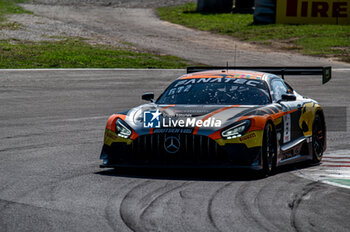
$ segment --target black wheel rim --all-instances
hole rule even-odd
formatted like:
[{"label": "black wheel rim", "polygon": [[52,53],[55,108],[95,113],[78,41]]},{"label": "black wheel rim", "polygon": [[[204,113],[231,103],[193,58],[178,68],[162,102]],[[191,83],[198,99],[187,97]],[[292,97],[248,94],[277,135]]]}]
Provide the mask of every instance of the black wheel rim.
[{"label": "black wheel rim", "polygon": [[323,155],[324,137],[324,132],[323,128],[321,124],[321,119],[320,121],[319,117],[316,117],[314,125],[313,138],[313,148],[315,156],[319,159]]},{"label": "black wheel rim", "polygon": [[271,125],[269,125],[267,126],[266,137],[266,155],[267,167],[269,171],[271,171],[273,167],[273,162],[275,154],[274,144],[272,138],[272,132]]}]

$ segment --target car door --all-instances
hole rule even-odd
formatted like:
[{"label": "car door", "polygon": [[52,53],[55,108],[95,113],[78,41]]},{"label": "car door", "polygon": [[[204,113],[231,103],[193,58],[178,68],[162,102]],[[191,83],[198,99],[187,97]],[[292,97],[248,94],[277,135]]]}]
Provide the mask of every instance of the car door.
[{"label": "car door", "polygon": [[271,92],[271,96],[275,104],[279,105],[282,111],[286,112],[286,114],[282,116],[280,145],[285,144],[292,142],[304,135],[302,133],[299,127],[300,112],[302,105],[302,99],[298,99],[291,101],[286,101],[282,100],[282,94],[295,94],[294,90],[279,77],[271,78],[270,84]]}]

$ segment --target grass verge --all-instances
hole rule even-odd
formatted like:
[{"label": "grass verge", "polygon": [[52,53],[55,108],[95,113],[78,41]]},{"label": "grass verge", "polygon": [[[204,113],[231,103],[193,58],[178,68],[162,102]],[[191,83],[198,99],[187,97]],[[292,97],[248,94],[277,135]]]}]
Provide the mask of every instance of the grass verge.
[{"label": "grass verge", "polygon": [[203,14],[195,12],[197,4],[189,3],[181,6],[164,7],[156,9],[161,19],[174,23],[201,30],[224,34],[232,36],[241,40],[255,43],[283,50],[290,50],[299,52],[303,54],[308,55],[336,58],[346,62],[350,62],[350,25],[284,25],[280,24],[260,25],[253,25],[253,14]]},{"label": "grass verge", "polygon": [[32,13],[30,12],[25,10],[21,7],[15,4],[25,2],[25,0],[0,0],[0,22],[5,21],[6,17],[6,15],[11,14],[15,14]]},{"label": "grass verge", "polygon": [[166,55],[157,55],[132,51],[125,49],[118,48],[102,45],[91,45],[82,39],[72,38],[67,38],[60,41],[38,42],[28,42],[8,40],[0,41],[0,68],[184,68],[188,65],[185,60],[172,56]]},{"label": "grass verge", "polygon": [[[135,51],[132,49],[132,45],[125,43],[131,48],[121,48],[102,45],[92,45],[88,43],[88,40],[81,38],[64,37],[58,36],[59,41],[32,42],[28,41],[22,41],[14,39],[0,40],[0,68],[84,68],[185,68],[189,64],[184,60],[173,56],[165,55],[158,55]],[[25,0],[0,0],[0,30],[14,30],[21,29],[22,25],[14,22],[6,22],[6,16],[10,14],[32,13],[15,4],[25,2]]]}]

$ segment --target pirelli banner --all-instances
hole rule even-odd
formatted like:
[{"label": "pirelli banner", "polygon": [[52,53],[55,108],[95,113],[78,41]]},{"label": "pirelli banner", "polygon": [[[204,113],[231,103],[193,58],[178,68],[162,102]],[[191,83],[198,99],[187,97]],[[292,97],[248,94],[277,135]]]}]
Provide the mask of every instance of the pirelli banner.
[{"label": "pirelli banner", "polygon": [[277,3],[276,8],[276,23],[289,24],[350,24],[350,0],[276,0]]}]

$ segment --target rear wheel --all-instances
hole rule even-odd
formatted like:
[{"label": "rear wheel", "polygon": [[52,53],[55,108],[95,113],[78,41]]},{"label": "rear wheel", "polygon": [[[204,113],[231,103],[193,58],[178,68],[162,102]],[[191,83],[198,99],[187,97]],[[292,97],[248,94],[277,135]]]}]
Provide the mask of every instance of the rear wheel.
[{"label": "rear wheel", "polygon": [[324,122],[320,114],[316,114],[313,125],[312,136],[312,142],[313,162],[315,163],[319,163],[321,160],[323,156],[324,151],[325,135],[325,129]]},{"label": "rear wheel", "polygon": [[262,163],[263,169],[262,171],[264,176],[268,175],[273,174],[276,168],[277,153],[276,152],[276,138],[275,133],[273,129],[273,127],[271,123],[267,123],[264,130],[263,140],[262,153]]}]

